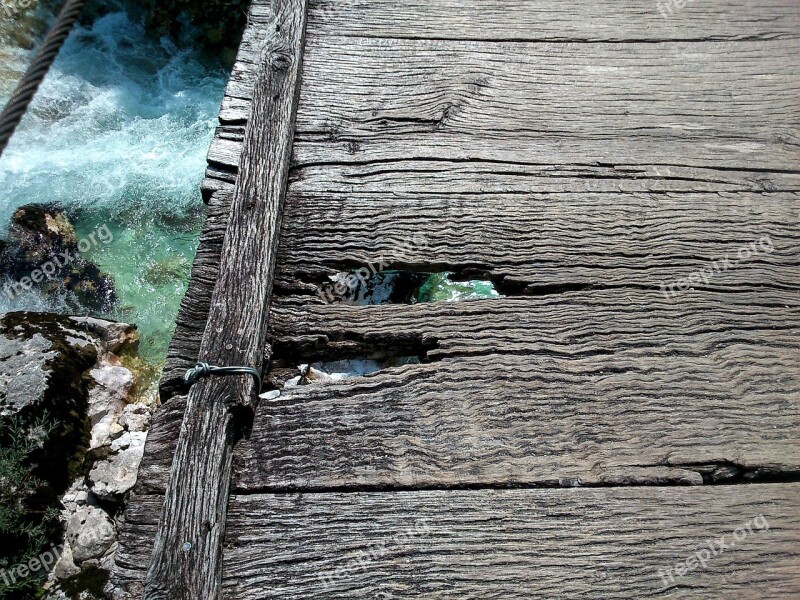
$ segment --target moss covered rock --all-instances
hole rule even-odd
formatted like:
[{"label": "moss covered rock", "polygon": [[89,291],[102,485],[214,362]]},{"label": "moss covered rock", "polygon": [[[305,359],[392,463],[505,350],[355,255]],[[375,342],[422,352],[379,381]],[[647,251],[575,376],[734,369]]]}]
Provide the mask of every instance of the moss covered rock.
[{"label": "moss covered rock", "polygon": [[0,247],[0,273],[8,279],[2,285],[3,293],[11,300],[35,288],[44,296],[54,299],[61,298],[73,305],[76,310],[85,309],[98,312],[108,312],[117,300],[112,278],[83,257],[82,253],[96,246],[113,242],[113,236],[106,226],[91,234],[91,239],[77,239],[74,228],[63,211],[54,206],[33,204],[22,207],[14,212],[7,240]]}]

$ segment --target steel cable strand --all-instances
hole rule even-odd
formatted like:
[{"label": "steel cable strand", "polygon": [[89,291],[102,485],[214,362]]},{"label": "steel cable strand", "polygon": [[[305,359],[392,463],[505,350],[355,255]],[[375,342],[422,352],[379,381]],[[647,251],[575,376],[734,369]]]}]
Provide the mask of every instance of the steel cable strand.
[{"label": "steel cable strand", "polygon": [[55,21],[5,107],[0,115],[0,156],[1,156],[15,130],[25,114],[29,105],[78,18],[85,4],[85,0],[67,0]]}]

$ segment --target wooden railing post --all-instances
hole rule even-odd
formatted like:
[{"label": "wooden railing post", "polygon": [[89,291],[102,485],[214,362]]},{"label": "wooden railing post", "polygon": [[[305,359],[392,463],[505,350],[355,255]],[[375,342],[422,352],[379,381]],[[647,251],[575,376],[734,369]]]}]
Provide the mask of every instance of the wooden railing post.
[{"label": "wooden railing post", "polygon": [[[218,366],[251,366],[261,371],[280,228],[290,162],[304,42],[307,0],[273,0],[273,14],[254,92],[252,113],[246,129],[240,166],[221,257],[220,270],[200,351],[200,360]],[[234,444],[240,431],[253,416],[258,394],[253,378],[244,374],[200,379],[190,391],[145,584],[144,599],[216,600],[220,595],[222,572],[222,551]]]}]

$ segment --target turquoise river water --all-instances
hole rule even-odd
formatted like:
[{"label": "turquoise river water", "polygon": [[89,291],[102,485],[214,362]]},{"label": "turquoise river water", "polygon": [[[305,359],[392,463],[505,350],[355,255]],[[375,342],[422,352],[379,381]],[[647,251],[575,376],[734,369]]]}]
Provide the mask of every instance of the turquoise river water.
[{"label": "turquoise river water", "polygon": [[[113,233],[113,242],[91,247],[84,256],[112,276],[119,303],[107,317],[138,325],[141,337],[140,354],[153,367],[163,362],[182,296],[185,290],[205,213],[199,190],[228,72],[219,65],[211,65],[194,51],[179,48],[167,39],[155,40],[147,36],[144,27],[120,10],[99,18],[92,25],[78,27],[70,36],[0,162],[0,238],[6,235],[12,213],[21,206],[33,203],[57,204],[69,214],[81,239],[104,225]],[[0,101],[6,101],[33,53],[22,46],[42,35],[46,13],[43,19],[30,18],[0,23]],[[451,282],[445,274],[431,275],[418,300],[431,302],[492,298],[498,296],[489,282]],[[30,291],[11,300],[0,293],[0,313],[12,310],[74,311],[62,299],[44,298]]]},{"label": "turquoise river water", "polygon": [[[84,255],[113,277],[119,303],[108,317],[137,324],[141,337],[140,354],[153,365],[163,360],[189,274],[204,214],[199,188],[226,80],[225,70],[202,60],[195,52],[179,48],[167,39],[155,40],[147,36],[143,27],[124,12],[115,12],[74,30],[0,162],[0,237],[5,237],[13,210],[29,203],[56,203],[69,212],[80,238],[104,224],[113,232],[113,242],[96,246]],[[32,52],[18,47],[20,35],[5,36],[0,41],[0,100],[6,101]],[[62,310],[58,300],[45,299],[30,291],[11,300],[0,294],[0,310]],[[15,27],[33,27],[22,21]]]}]

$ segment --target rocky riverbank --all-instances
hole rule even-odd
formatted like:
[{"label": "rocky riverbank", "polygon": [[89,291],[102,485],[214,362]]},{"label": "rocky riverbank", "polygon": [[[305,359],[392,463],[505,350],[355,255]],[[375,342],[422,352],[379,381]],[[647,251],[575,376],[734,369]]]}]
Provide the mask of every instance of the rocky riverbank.
[{"label": "rocky riverbank", "polygon": [[135,481],[155,401],[135,396],[137,373],[126,366],[127,358],[135,351],[139,339],[133,326],[91,318],[35,313],[9,313],[0,320],[0,428],[4,450],[15,446],[24,450],[11,457],[4,451],[4,458],[15,458],[22,464],[6,465],[0,475],[0,516],[16,510],[18,519],[3,522],[4,555],[0,580],[0,597],[31,597],[43,583],[49,597],[102,597],[102,587],[113,560],[116,543],[116,520]]}]

